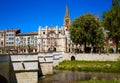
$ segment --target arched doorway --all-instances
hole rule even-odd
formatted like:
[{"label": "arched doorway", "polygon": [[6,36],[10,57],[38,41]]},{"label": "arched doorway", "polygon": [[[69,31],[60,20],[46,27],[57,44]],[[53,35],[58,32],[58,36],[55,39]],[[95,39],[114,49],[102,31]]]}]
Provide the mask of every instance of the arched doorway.
[{"label": "arched doorway", "polygon": [[56,48],[52,46],[48,49],[48,52],[55,52],[56,50]]},{"label": "arched doorway", "polygon": [[75,60],[75,56],[71,56],[71,61],[74,61]]},{"label": "arched doorway", "polygon": [[0,83],[8,83],[8,82],[6,78],[4,76],[0,75]]}]

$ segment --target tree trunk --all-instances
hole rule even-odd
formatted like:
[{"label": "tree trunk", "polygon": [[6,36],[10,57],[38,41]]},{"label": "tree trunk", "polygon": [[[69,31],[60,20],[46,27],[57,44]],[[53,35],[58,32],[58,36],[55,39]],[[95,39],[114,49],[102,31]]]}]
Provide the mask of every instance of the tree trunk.
[{"label": "tree trunk", "polygon": [[116,53],[118,53],[118,46],[119,42],[117,40],[116,42]]},{"label": "tree trunk", "polygon": [[86,54],[86,41],[84,44],[84,51]]},{"label": "tree trunk", "polygon": [[91,47],[91,53],[93,53],[93,44]]}]

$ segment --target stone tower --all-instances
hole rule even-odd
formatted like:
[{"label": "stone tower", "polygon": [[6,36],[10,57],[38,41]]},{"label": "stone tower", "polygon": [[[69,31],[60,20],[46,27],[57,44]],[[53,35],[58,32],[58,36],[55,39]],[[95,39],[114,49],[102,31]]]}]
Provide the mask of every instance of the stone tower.
[{"label": "stone tower", "polygon": [[66,5],[66,10],[64,18],[64,26],[66,30],[69,30],[70,26],[70,17],[68,7],[68,5]]}]

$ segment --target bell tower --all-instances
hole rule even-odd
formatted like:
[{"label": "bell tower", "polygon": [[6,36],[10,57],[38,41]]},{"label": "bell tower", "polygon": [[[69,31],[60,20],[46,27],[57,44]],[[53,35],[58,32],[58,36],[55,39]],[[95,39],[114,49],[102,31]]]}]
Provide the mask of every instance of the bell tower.
[{"label": "bell tower", "polygon": [[70,17],[68,7],[68,5],[66,5],[66,10],[64,18],[64,28],[65,26],[67,31],[68,30],[70,29]]}]

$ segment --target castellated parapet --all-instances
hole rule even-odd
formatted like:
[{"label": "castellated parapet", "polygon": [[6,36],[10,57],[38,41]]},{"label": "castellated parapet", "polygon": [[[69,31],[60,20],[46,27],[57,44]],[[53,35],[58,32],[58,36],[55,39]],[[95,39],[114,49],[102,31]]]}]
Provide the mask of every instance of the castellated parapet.
[{"label": "castellated parapet", "polygon": [[54,26],[47,27],[49,26],[43,27],[39,26],[38,33],[38,40],[40,44],[38,47],[38,50],[41,52],[50,52],[57,51],[57,52],[61,51],[66,52],[66,40],[67,38],[65,34],[64,35],[65,31],[62,26],[62,28],[57,27],[59,26],[53,27]]}]

